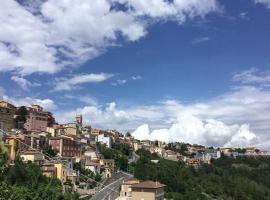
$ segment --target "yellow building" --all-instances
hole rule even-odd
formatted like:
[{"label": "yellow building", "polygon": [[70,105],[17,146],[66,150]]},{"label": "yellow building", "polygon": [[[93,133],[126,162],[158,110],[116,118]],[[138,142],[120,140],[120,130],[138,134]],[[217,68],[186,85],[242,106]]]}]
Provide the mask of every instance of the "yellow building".
[{"label": "yellow building", "polygon": [[13,127],[14,129],[14,116],[16,111],[16,107],[9,103],[4,101],[0,101],[0,129],[1,129],[5,131],[10,131]]},{"label": "yellow building", "polygon": [[114,161],[113,159],[100,159],[100,164],[102,169],[103,168],[105,173],[105,177],[107,177],[107,178],[111,177],[115,170],[115,166]]},{"label": "yellow building", "polygon": [[57,177],[56,174],[56,169],[54,165],[55,164],[50,162],[48,163],[44,163],[41,168],[42,174],[47,177],[51,178],[55,178]]},{"label": "yellow building", "polygon": [[164,187],[166,186],[158,182],[149,181],[145,181],[140,183],[139,183],[131,186],[132,192],[132,196],[131,200],[164,200]]},{"label": "yellow building", "polygon": [[13,136],[9,136],[5,138],[5,142],[9,150],[9,157],[10,161],[14,161],[16,156],[17,151],[19,151],[23,150],[25,146],[21,145],[21,142],[25,141],[24,140],[24,136],[20,134],[19,135]]}]

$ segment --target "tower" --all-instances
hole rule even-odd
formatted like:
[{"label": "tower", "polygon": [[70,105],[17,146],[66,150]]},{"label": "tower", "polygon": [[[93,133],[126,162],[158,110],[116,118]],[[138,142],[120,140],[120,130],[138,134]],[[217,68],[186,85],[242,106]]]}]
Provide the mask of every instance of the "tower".
[{"label": "tower", "polygon": [[81,126],[82,126],[82,122],[83,118],[82,120],[82,115],[77,115],[75,118],[76,124],[80,125]]}]

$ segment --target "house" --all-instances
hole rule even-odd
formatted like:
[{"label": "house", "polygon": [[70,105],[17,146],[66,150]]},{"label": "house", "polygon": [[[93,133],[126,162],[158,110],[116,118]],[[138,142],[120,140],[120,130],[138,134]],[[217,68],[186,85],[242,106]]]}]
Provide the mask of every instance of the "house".
[{"label": "house", "polygon": [[90,160],[97,160],[98,159],[98,155],[97,155],[96,151],[95,151],[91,149],[88,150],[84,152],[84,157],[85,155],[87,161],[87,159]]},{"label": "house", "polygon": [[47,162],[42,164],[41,169],[42,175],[43,175],[50,178],[56,178],[56,169],[54,163],[50,162]]},{"label": "house", "polygon": [[62,127],[64,134],[64,135],[71,136],[77,136],[79,133],[79,128],[77,124],[75,123],[69,123],[67,124],[63,124]]},{"label": "house", "polygon": [[133,142],[133,147],[134,151],[136,151],[142,148],[142,146],[138,141],[134,141],[136,142]]},{"label": "house", "polygon": [[107,178],[111,177],[114,172],[115,172],[115,164],[113,159],[100,159],[100,165],[102,169],[103,167],[105,176]]},{"label": "house", "polygon": [[121,183],[120,196],[116,199],[119,200],[132,200],[132,191],[131,186],[135,184],[138,184],[140,181],[136,179],[132,179],[124,181],[123,181],[122,185]]},{"label": "house", "polygon": [[88,160],[86,160],[85,165],[85,169],[88,170],[92,171],[94,174],[100,174],[100,169],[101,167],[99,162],[95,162]]},{"label": "house", "polygon": [[164,191],[165,185],[158,182],[149,181],[145,181],[135,184],[131,185],[131,190],[132,196],[131,200],[143,200],[141,199],[148,200],[164,200]]},{"label": "house", "polygon": [[34,164],[40,165],[44,162],[44,158],[43,154],[37,151],[29,150],[30,151],[25,151],[20,153],[20,158],[21,158],[23,162],[27,163],[29,162],[36,163]]},{"label": "house", "polygon": [[105,144],[107,148],[111,148],[111,145],[112,141],[111,137],[107,136],[104,135],[106,134],[101,134],[96,137],[96,142],[100,142],[101,144]]},{"label": "house", "polygon": [[94,136],[98,136],[100,134],[100,130],[98,129],[91,129],[91,135]]},{"label": "house", "polygon": [[74,184],[79,180],[79,176],[73,169],[73,160],[71,159],[59,160],[62,162],[47,162],[43,164],[42,163],[41,170],[43,175],[49,177],[58,179],[64,183]]},{"label": "house", "polygon": [[14,116],[16,111],[16,107],[9,103],[4,101],[0,101],[0,130],[9,131],[11,131],[12,128],[14,128]]},{"label": "house", "polygon": [[164,158],[170,159],[171,160],[175,160],[175,161],[179,160],[180,154],[180,153],[169,150],[166,150],[164,154]]},{"label": "house", "polygon": [[193,166],[194,168],[198,168],[200,165],[199,160],[195,158],[191,158],[185,157],[184,162],[189,166]]},{"label": "house", "polygon": [[160,147],[151,147],[150,150],[151,153],[155,153],[162,157],[163,157],[166,151],[164,151],[166,150]]},{"label": "house", "polygon": [[220,149],[221,153],[222,153],[227,156],[231,156],[231,155],[234,150],[235,149],[229,148],[222,148]]}]

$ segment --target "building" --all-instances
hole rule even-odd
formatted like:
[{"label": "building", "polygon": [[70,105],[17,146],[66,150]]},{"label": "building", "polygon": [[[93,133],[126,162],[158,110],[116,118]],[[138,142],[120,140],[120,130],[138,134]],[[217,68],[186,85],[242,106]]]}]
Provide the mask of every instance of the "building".
[{"label": "building", "polygon": [[170,159],[171,160],[175,160],[175,161],[179,160],[180,156],[180,153],[169,150],[166,150],[164,154],[164,158]]},{"label": "building", "polygon": [[116,199],[119,200],[132,200],[132,191],[131,186],[135,184],[138,184],[140,181],[136,179],[129,179],[131,180],[123,181],[123,183],[121,185],[120,196]]},{"label": "building", "polygon": [[98,157],[97,152],[91,149],[89,149],[85,151],[84,154],[86,158],[86,159],[91,160],[98,160]]},{"label": "building", "polygon": [[102,169],[103,167],[104,171],[105,177],[109,178],[109,176],[110,178],[115,171],[115,168],[114,159],[100,159],[100,164]]},{"label": "building", "polygon": [[14,128],[14,116],[16,111],[16,107],[9,103],[4,101],[0,101],[0,129],[1,129],[5,131],[11,131],[12,128]]},{"label": "building", "polygon": [[105,144],[107,148],[111,148],[111,144],[112,142],[111,137],[107,136],[104,135],[106,134],[101,134],[96,137],[96,141],[102,143],[100,144]]},{"label": "building", "polygon": [[82,127],[83,121],[82,115],[77,115],[75,118],[76,124],[80,126],[81,127]]},{"label": "building", "polygon": [[100,130],[98,129],[91,129],[91,135],[94,136],[98,136],[100,134]]},{"label": "building", "polygon": [[86,160],[85,165],[85,169],[88,170],[92,171],[94,174],[100,174],[100,164],[99,162],[95,162],[88,160]]},{"label": "building", "polygon": [[19,152],[26,150],[30,149],[29,148],[28,146],[24,145],[24,139],[25,141],[24,135],[20,134],[18,135],[17,135],[5,137],[5,143],[8,148],[9,152],[9,159],[10,161],[14,161],[17,154]]},{"label": "building", "polygon": [[47,162],[43,164],[42,163],[41,170],[43,175],[48,177],[60,179],[59,180],[64,183],[75,184],[77,180],[78,182],[79,177],[77,173],[73,171],[73,159],[64,159],[66,160],[61,160],[61,162],[60,163],[56,162]]},{"label": "building", "polygon": [[20,157],[22,160],[22,161],[26,163],[31,162],[35,164],[40,165],[44,162],[44,158],[43,154],[37,151],[29,150],[30,151],[25,151],[20,153]]},{"label": "building", "polygon": [[81,146],[79,142],[69,137],[60,136],[60,137],[51,138],[49,141],[49,144],[52,148],[59,156],[64,157],[73,157],[80,156],[81,152]]},{"label": "building", "polygon": [[131,200],[164,200],[164,191],[165,185],[162,184],[158,182],[149,181],[145,181],[140,183],[131,185],[131,190],[132,196]]},{"label": "building", "polygon": [[38,105],[32,105],[32,106],[27,108],[28,112],[28,114],[26,118],[26,123],[25,121],[24,128],[28,131],[46,131],[47,129],[47,127],[52,127],[55,122],[55,120],[51,112],[44,112],[42,107]]}]

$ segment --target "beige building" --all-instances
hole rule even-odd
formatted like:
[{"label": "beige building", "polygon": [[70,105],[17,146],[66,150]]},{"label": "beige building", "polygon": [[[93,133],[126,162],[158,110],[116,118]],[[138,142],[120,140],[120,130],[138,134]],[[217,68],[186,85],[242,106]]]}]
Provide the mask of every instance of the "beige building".
[{"label": "beige building", "polygon": [[132,200],[132,191],[131,186],[135,184],[138,184],[139,182],[139,180],[133,179],[125,181],[121,184],[121,188],[120,195],[117,199],[118,200]]},{"label": "beige building", "polygon": [[166,186],[158,182],[149,181],[145,181],[140,183],[132,185],[131,188],[132,196],[131,200],[164,200],[164,187]]},{"label": "beige building", "polygon": [[38,165],[41,165],[44,161],[44,157],[41,152],[36,151],[28,150],[30,151],[25,151],[21,153],[20,154],[20,158],[21,158],[23,162],[27,163],[30,162],[34,163]]},{"label": "beige building", "polygon": [[5,131],[11,131],[12,128],[14,128],[14,118],[16,110],[16,107],[9,103],[4,101],[0,101],[0,129],[4,130]]}]

